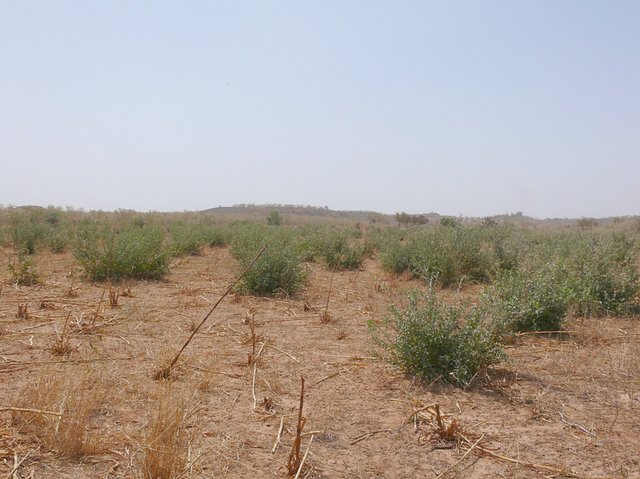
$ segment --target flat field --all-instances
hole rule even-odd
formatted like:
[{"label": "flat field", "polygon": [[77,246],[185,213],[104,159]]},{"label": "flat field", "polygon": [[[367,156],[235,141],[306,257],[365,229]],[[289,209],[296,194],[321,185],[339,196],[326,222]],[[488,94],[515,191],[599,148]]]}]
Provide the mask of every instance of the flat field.
[{"label": "flat field", "polygon": [[[130,281],[112,284],[83,281],[72,254],[41,253],[34,257],[42,282],[33,286],[14,286],[6,269],[14,250],[6,247],[0,253],[0,478],[114,478],[125,477],[248,478],[289,477],[288,463],[297,428],[302,379],[305,385],[300,459],[306,454],[298,477],[321,478],[522,478],[555,477],[615,478],[640,477],[640,322],[638,317],[570,318],[562,335],[523,334],[506,344],[508,360],[488,370],[488,375],[467,388],[417,382],[375,355],[368,322],[384,319],[391,304],[401,304],[407,290],[425,285],[420,281],[383,272],[376,258],[365,260],[361,270],[331,273],[324,265],[312,263],[306,289],[292,297],[266,298],[233,293],[225,298],[184,351],[170,380],[154,379],[235,278],[240,270],[228,247],[205,248],[201,255],[176,258],[165,281]],[[476,300],[483,286],[470,285],[457,292],[448,289],[439,293],[448,300]],[[117,304],[110,305],[110,287],[118,295]]]}]

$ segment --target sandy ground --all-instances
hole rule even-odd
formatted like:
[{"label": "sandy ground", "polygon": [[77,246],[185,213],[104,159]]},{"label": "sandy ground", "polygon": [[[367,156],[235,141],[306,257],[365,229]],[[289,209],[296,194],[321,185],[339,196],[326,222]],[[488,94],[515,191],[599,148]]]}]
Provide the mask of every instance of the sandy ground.
[{"label": "sandy ground", "polygon": [[[309,287],[296,297],[271,299],[231,294],[220,305],[183,354],[171,382],[151,378],[177,350],[236,276],[238,267],[227,249],[209,249],[201,256],[179,259],[166,282],[131,282],[117,287],[131,294],[119,297],[117,306],[110,307],[106,285],[83,282],[72,255],[42,255],[35,258],[43,283],[30,287],[14,287],[7,271],[11,250],[0,251],[0,477],[71,478],[142,477],[145,452],[149,450],[149,428],[161,404],[184,404],[184,477],[231,478],[287,477],[287,463],[296,427],[302,376],[305,380],[304,410],[306,420],[300,449],[304,453],[313,437],[300,477],[353,478],[516,478],[551,477],[640,478],[640,318],[570,319],[566,334],[553,337],[531,335],[519,337],[506,348],[510,359],[491,371],[485,380],[466,390],[416,383],[374,355],[367,322],[383,319],[389,306],[400,302],[406,290],[421,284],[382,273],[376,260],[368,260],[361,271],[332,274],[320,265],[310,265]],[[70,458],[60,440],[47,440],[58,418],[6,410],[35,403],[32,398],[73,387],[85,378],[78,392],[88,403],[87,455]],[[452,441],[441,438],[433,415],[435,403],[444,416],[445,426],[455,420],[459,426]],[[64,356],[53,354],[63,332],[72,352]],[[255,354],[249,328],[253,317],[257,360],[249,365],[249,354]],[[328,322],[321,320],[332,280]],[[479,286],[461,292],[468,300],[478,296]],[[28,319],[17,318],[18,306],[27,304]]]}]

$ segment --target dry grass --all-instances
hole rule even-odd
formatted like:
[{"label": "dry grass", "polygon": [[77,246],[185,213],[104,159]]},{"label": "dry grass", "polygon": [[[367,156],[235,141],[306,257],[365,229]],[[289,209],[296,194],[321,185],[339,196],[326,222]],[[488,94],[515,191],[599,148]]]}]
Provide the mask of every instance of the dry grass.
[{"label": "dry grass", "polygon": [[21,431],[26,434],[32,434],[48,449],[67,458],[78,459],[87,455],[99,453],[102,449],[98,438],[94,433],[92,425],[100,414],[105,401],[106,390],[98,373],[88,370],[78,374],[76,370],[63,373],[51,369],[43,371],[21,391],[15,403],[18,408],[53,412],[58,414],[45,414],[33,412],[13,411],[13,420]]},{"label": "dry grass", "polygon": [[24,320],[30,319],[31,316],[28,310],[28,304],[26,303],[20,303],[22,304],[18,304],[18,310],[16,314],[16,318],[21,319],[26,319]]},{"label": "dry grass", "polygon": [[114,308],[118,306],[118,300],[120,295],[120,291],[117,289],[112,288],[114,287],[110,287],[109,290],[109,299],[110,307]]},{"label": "dry grass", "polygon": [[187,418],[186,402],[184,398],[170,389],[171,385],[167,385],[165,390],[159,397],[157,401],[157,407],[147,426],[147,430],[143,447],[144,453],[142,468],[142,478],[147,479],[173,479],[181,477],[186,471],[188,460],[189,441],[186,433],[185,422]]},{"label": "dry grass", "polygon": [[68,356],[74,349],[70,342],[68,327],[68,323],[71,313],[69,312],[66,317],[62,332],[63,333],[59,333],[55,330],[56,337],[51,345],[50,350],[52,354],[59,356]]}]

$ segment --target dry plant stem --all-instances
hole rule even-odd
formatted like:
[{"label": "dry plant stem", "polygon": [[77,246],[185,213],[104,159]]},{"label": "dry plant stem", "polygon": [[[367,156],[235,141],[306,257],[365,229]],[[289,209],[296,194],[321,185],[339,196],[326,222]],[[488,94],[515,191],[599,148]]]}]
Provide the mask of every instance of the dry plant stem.
[{"label": "dry plant stem", "polygon": [[91,322],[91,326],[93,326],[95,323],[99,314],[100,308],[106,292],[106,288],[104,288],[99,302],[95,313]]},{"label": "dry plant stem", "polygon": [[364,434],[355,438],[351,441],[349,443],[350,447],[374,435],[381,433],[393,432],[394,431],[398,429],[378,429],[380,430],[375,430]]},{"label": "dry plant stem", "polygon": [[[567,477],[576,478],[583,478],[585,477],[568,470],[546,465],[522,461],[498,454],[490,450],[484,448],[480,446],[476,446],[476,449],[481,452],[497,459],[522,466],[534,469],[539,469],[544,470]],[[472,444],[470,440],[463,435],[460,435],[467,443]]]},{"label": "dry plant stem", "polygon": [[257,372],[257,362],[254,362],[253,374],[252,383],[252,392],[253,400],[252,411],[256,412],[255,411],[257,406],[257,400],[255,392],[255,384]]},{"label": "dry plant stem", "polygon": [[284,427],[284,416],[281,416],[281,419],[279,428],[276,440],[273,447],[272,448],[271,452],[274,454],[280,442],[282,434]]},{"label": "dry plant stem", "polygon": [[166,378],[170,373],[177,362],[180,356],[189,344],[195,335],[210,316],[222,301],[231,291],[236,285],[247,273],[251,269],[267,248],[266,243],[257,255],[228,288],[203,319],[193,331],[189,337],[175,356],[169,365],[154,376],[155,379]]},{"label": "dry plant stem", "polygon": [[465,460],[465,459],[470,453],[480,442],[484,437],[484,433],[480,438],[476,440],[473,444],[464,454],[460,459],[446,469],[435,478],[435,479],[439,479],[441,478],[446,474],[453,469],[459,464]]},{"label": "dry plant stem", "polygon": [[254,412],[256,411],[257,403],[257,399],[255,391],[255,385],[257,373],[257,361],[259,357],[262,353],[266,345],[266,341],[262,346],[258,353],[253,358],[253,367],[252,390],[253,401],[252,410]]},{"label": "dry plant stem", "polygon": [[560,412],[559,413],[562,422],[567,425],[574,427],[587,434],[593,437],[597,436],[596,435],[596,434],[591,431],[584,426],[576,422],[571,422],[566,419],[564,415]]},{"label": "dry plant stem", "polygon": [[298,364],[301,364],[299,360],[292,355],[286,351],[280,348],[273,345],[269,345],[267,346],[278,351],[284,354]]},{"label": "dry plant stem", "polygon": [[304,455],[301,461],[294,479],[298,479],[302,470],[307,457],[314,438],[315,436],[312,434],[308,445]]},{"label": "dry plant stem", "polygon": [[327,297],[323,319],[327,320],[328,318],[328,310],[332,288],[333,281],[335,272],[335,268],[331,273],[329,288],[328,292]]},{"label": "dry plant stem", "polygon": [[440,409],[438,404],[435,404],[434,409],[435,407],[436,415],[436,420],[440,431],[444,431],[445,429],[440,412]]},{"label": "dry plant stem", "polygon": [[36,413],[46,415],[51,415],[61,417],[62,413],[51,411],[47,411],[43,410],[26,408],[10,407],[0,407],[0,412],[8,411],[17,412]]},{"label": "dry plant stem", "polygon": [[304,377],[301,377],[301,389],[299,407],[297,427],[296,432],[296,436],[294,440],[288,462],[288,469],[289,475],[294,475],[300,466],[300,454],[301,436],[303,428],[304,428],[305,420],[302,415],[304,402]]},{"label": "dry plant stem", "polygon": [[17,458],[17,453],[15,454],[14,459],[15,465],[13,468],[6,477],[7,479],[11,479],[12,477],[16,477],[14,475],[25,460],[28,458],[32,451],[29,451],[18,463]]}]

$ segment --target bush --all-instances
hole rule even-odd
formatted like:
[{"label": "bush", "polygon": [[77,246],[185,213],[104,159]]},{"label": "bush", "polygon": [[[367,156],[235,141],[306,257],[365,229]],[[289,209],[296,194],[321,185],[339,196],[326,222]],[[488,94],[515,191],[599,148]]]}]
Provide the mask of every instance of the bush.
[{"label": "bush", "polygon": [[229,229],[218,226],[216,227],[210,226],[203,229],[203,236],[206,244],[211,247],[216,246],[224,246],[228,244],[230,239],[231,233]]},{"label": "bush", "polygon": [[392,239],[384,243],[381,249],[381,262],[384,269],[398,274],[408,270],[416,277],[421,277],[430,281],[434,277],[444,287],[454,285],[466,280],[477,281],[485,281],[491,278],[498,268],[494,253],[482,229],[477,227],[438,227],[421,230],[409,236],[405,243],[400,243]]},{"label": "bush", "polygon": [[88,278],[95,281],[106,280],[119,280],[125,278],[161,280],[168,272],[169,254],[164,245],[164,232],[158,227],[130,227],[114,233],[104,229],[100,230],[95,224],[84,223],[78,230],[74,251],[76,257]]},{"label": "bush", "polygon": [[266,243],[267,248],[261,257],[243,278],[240,289],[251,294],[269,296],[277,294],[291,295],[300,290],[306,282],[307,272],[302,266],[291,235],[284,230],[276,229],[266,229],[255,227],[249,227],[243,231],[239,231],[234,239],[232,250],[243,269],[247,267]]},{"label": "bush", "polygon": [[45,242],[46,245],[51,252],[56,254],[63,253],[67,248],[69,244],[69,238],[71,234],[69,231],[51,231],[47,236]]},{"label": "bush", "polygon": [[433,288],[425,294],[411,293],[408,297],[408,303],[402,308],[391,307],[391,317],[386,318],[381,326],[371,326],[374,339],[389,355],[391,362],[408,373],[430,381],[441,380],[465,387],[482,371],[489,366],[502,360],[505,356],[500,343],[499,331],[480,309],[446,304],[437,300]]},{"label": "bush", "polygon": [[14,283],[27,286],[39,283],[39,277],[32,259],[31,257],[19,254],[17,263],[11,263],[7,266],[12,277],[13,284]]},{"label": "bush", "polygon": [[11,220],[12,225],[11,236],[13,244],[19,254],[24,254],[31,255],[46,247],[56,254],[62,252],[67,248],[70,235],[69,225],[62,221],[61,213],[57,210],[50,208],[46,210],[33,209],[14,214]]},{"label": "bush", "polygon": [[271,211],[267,218],[267,224],[273,226],[279,226],[283,224],[284,220],[283,216],[282,215],[279,211],[275,210]]},{"label": "bush", "polygon": [[523,269],[519,271],[503,273],[498,279],[484,299],[496,322],[501,325],[505,331],[556,331],[561,329],[563,320],[567,313],[568,306],[569,292],[565,284],[565,273],[561,265],[554,263]]},{"label": "bush", "polygon": [[334,270],[353,270],[361,267],[365,256],[365,247],[350,241],[349,235],[344,232],[327,232],[322,239],[320,248],[322,256],[328,268]]},{"label": "bush", "polygon": [[19,253],[22,254],[32,255],[36,253],[39,247],[43,244],[46,234],[46,228],[44,224],[33,221],[28,218],[21,218],[16,223],[12,232],[12,238],[14,246]]},{"label": "bush", "polygon": [[637,266],[637,257],[638,253],[635,241],[621,233],[605,237],[578,238],[574,242],[573,257],[570,261],[571,270],[569,278],[569,284],[572,290],[572,300],[577,314],[586,315],[622,314],[628,311],[633,304],[639,289],[639,280]]},{"label": "bush", "polygon": [[190,224],[178,223],[173,225],[170,229],[171,240],[170,247],[171,254],[174,256],[194,255],[199,255],[207,242],[204,229],[201,225],[195,224]]}]

